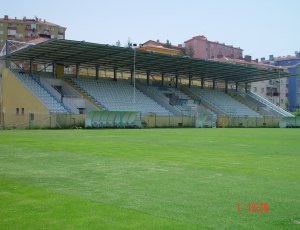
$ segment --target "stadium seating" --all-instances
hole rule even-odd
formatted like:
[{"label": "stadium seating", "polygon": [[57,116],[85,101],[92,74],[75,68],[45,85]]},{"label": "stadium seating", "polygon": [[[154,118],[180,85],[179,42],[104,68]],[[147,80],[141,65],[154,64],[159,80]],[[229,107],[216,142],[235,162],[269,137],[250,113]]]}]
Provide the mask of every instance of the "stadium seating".
[{"label": "stadium seating", "polygon": [[56,98],[35,78],[34,77],[27,74],[20,74],[16,72],[15,73],[16,77],[37,97],[47,108],[51,113],[71,113],[71,111],[62,103]]},{"label": "stadium seating", "polygon": [[112,81],[112,79],[100,79],[98,80],[86,78],[70,78],[71,82],[92,99],[103,108],[110,111],[138,111],[143,114],[150,113],[154,113],[158,115],[163,116],[173,115],[172,113],[162,106],[144,94],[140,91],[136,89],[135,92],[135,104],[134,101],[134,88],[128,81],[124,80]]},{"label": "stadium seating", "polygon": [[253,99],[261,103],[267,107],[268,108],[276,112],[282,116],[285,117],[293,117],[295,116],[286,111],[278,106],[277,106],[266,99],[251,91],[247,93],[248,98],[253,100]]},{"label": "stadium seating", "polygon": [[226,114],[232,117],[262,117],[262,116],[253,110],[252,110],[245,105],[235,100],[230,96],[228,95],[223,91],[216,89],[215,90],[204,88],[196,87],[194,86],[190,88],[190,91],[201,99],[206,101],[208,103],[220,110]]}]

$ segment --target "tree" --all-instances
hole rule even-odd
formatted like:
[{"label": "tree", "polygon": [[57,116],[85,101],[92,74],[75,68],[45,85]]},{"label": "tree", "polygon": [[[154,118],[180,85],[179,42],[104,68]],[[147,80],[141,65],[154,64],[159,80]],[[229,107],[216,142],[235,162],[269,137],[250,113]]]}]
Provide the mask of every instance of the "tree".
[{"label": "tree", "polygon": [[134,43],[132,43],[130,38],[129,37],[127,43],[126,47],[128,48],[132,48],[133,44]]},{"label": "tree", "polygon": [[167,39],[167,40],[164,46],[166,48],[172,48],[172,46],[171,42]]},{"label": "tree", "polygon": [[121,47],[121,43],[119,39],[116,43],[116,46]]}]

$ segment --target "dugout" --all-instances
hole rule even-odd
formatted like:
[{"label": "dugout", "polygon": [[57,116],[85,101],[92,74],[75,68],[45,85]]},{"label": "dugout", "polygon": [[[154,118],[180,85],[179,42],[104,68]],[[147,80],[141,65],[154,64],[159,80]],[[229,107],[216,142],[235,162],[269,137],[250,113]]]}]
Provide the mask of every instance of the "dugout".
[{"label": "dugout", "polygon": [[91,111],[86,115],[85,122],[85,127],[88,128],[141,128],[141,114],[137,112],[117,111]]}]

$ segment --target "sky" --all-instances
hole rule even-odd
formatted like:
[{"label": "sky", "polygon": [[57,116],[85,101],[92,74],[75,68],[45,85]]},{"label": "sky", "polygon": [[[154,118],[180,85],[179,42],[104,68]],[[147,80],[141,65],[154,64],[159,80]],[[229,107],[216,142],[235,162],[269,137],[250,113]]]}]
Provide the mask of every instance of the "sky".
[{"label": "sky", "polygon": [[140,44],[150,40],[170,41],[174,45],[183,43],[194,36],[203,35],[212,41],[216,41],[237,47],[241,47],[244,51],[243,55],[250,55],[254,58],[267,57],[271,54],[278,56],[294,55],[295,51],[300,51],[300,39],[299,18],[300,0],[294,0],[178,0],[154,0],[150,1],[140,0],[106,0],[53,0],[49,1],[31,0],[2,0],[0,12],[0,18],[8,14],[10,18],[37,17],[67,27],[66,39],[76,40],[106,44],[114,44],[119,40],[123,46],[129,39],[134,43]]}]

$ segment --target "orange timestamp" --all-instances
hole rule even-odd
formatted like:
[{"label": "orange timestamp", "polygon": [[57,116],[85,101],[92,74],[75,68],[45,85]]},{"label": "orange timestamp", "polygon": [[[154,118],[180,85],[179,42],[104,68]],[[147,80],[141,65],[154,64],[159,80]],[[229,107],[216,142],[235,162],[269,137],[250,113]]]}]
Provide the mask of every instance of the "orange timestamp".
[{"label": "orange timestamp", "polygon": [[[248,203],[247,206],[247,211],[250,212],[258,212],[262,213],[263,212],[268,213],[268,203],[259,203],[259,205],[256,203]],[[240,213],[242,209],[241,205],[239,202],[237,205],[237,211]]]}]

